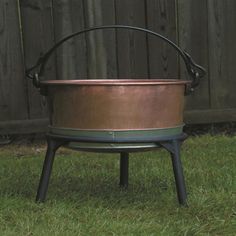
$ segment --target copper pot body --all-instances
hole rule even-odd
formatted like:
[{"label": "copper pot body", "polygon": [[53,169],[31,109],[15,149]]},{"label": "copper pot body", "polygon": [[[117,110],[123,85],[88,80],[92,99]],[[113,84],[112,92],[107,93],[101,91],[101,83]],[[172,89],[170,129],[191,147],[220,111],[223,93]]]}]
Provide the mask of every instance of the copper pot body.
[{"label": "copper pot body", "polygon": [[42,84],[47,90],[50,112],[51,126],[71,129],[88,130],[142,130],[175,127],[183,124],[184,96],[185,87],[188,81],[172,80],[148,80],[67,80],[42,82]]}]

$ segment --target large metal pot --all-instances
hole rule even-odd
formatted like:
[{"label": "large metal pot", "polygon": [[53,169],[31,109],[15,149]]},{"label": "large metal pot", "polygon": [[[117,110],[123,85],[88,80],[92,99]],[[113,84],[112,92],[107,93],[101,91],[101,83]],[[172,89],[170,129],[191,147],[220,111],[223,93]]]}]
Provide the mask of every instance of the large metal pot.
[{"label": "large metal pot", "polygon": [[[91,150],[118,150],[137,146],[144,148],[155,147],[153,140],[159,138],[175,136],[182,133],[183,123],[184,95],[192,91],[199,84],[199,78],[203,76],[205,72],[203,68],[197,65],[186,52],[182,51],[178,46],[161,35],[149,30],[131,26],[112,25],[90,28],[73,34],[61,40],[40,59],[36,65],[29,70],[27,74],[33,81],[35,85],[41,89],[48,97],[50,112],[50,118],[51,124],[49,129],[51,134],[68,137],[74,136],[83,143],[70,143],[70,147]],[[111,28],[119,28],[143,31],[164,40],[179,52],[185,63],[188,72],[192,79],[187,81],[179,80],[161,80],[157,79],[153,80],[148,79],[140,80],[129,79],[125,80],[67,80],[41,81],[40,78],[43,74],[45,64],[54,50],[67,40],[80,34],[95,30],[106,29]],[[38,67],[40,67],[39,72],[32,75],[30,72]],[[90,142],[90,144],[84,144],[84,142]]]}]

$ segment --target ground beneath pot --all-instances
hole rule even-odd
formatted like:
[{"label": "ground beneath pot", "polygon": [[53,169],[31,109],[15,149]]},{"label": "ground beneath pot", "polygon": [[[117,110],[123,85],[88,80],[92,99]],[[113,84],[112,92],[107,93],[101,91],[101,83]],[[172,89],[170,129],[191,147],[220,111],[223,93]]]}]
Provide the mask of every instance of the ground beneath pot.
[{"label": "ground beneath pot", "polygon": [[164,150],[143,153],[131,154],[130,161],[130,187],[126,190],[118,188],[119,164],[119,157],[115,154],[97,154],[77,152],[65,149],[60,149],[56,158],[48,194],[48,201],[44,204],[35,204],[34,200],[45,151],[45,141],[30,143],[24,142],[1,146],[0,153],[0,235],[235,235],[236,223],[236,210],[235,206],[236,198],[236,136],[229,137],[221,134],[215,136],[207,135],[189,138],[182,147],[182,158],[189,197],[189,208],[180,208],[177,202],[170,158]]}]

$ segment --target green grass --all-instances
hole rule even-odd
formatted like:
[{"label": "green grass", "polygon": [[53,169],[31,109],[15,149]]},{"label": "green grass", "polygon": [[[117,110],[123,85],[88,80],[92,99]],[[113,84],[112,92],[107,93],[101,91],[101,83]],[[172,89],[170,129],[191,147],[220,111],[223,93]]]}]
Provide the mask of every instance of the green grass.
[{"label": "green grass", "polygon": [[119,156],[115,154],[103,154],[76,152],[65,149],[60,149],[55,161],[46,203],[37,205],[34,200],[45,151],[45,145],[31,145],[27,146],[13,145],[1,147],[0,152],[0,235],[115,235],[236,235],[236,137],[214,136],[205,135],[201,137],[189,138],[182,147],[182,159],[188,192],[188,208],[180,207],[177,202],[171,163],[169,156],[165,150],[132,154],[130,158],[130,186],[126,191],[119,188],[118,184],[119,172]]}]

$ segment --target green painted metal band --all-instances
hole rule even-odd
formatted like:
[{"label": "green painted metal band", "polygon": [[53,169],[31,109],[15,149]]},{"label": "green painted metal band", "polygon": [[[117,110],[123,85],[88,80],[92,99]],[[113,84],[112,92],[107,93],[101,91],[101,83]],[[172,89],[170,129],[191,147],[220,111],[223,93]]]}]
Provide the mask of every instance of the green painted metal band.
[{"label": "green painted metal band", "polygon": [[[73,149],[81,150],[98,151],[110,151],[129,150],[152,149],[160,146],[156,143],[151,142],[145,143],[131,143],[135,140],[141,140],[157,138],[163,138],[172,136],[176,136],[181,134],[183,130],[183,125],[175,127],[157,129],[135,130],[127,130],[129,131],[124,130],[120,131],[109,130],[103,131],[105,130],[84,130],[63,128],[59,128],[50,126],[50,133],[54,135],[59,135],[63,136],[80,138],[81,140],[85,139],[85,140],[89,137],[90,140],[95,140],[92,142],[87,142],[89,143],[81,142],[71,142],[66,146]],[[131,142],[127,143],[108,143],[110,141],[117,140],[123,140],[128,138]],[[108,142],[103,143],[95,142],[101,139],[106,139]]]},{"label": "green painted metal band", "polygon": [[183,130],[183,125],[174,127],[166,128],[152,129],[138,130],[104,130],[85,130],[77,129],[61,128],[51,126],[49,127],[50,133],[57,135],[60,135],[74,137],[86,138],[88,137],[96,139],[97,138],[102,138],[110,140],[119,139],[123,139],[127,138],[134,139],[136,138],[143,139],[155,137],[162,137],[173,136],[181,134]]},{"label": "green painted metal band", "polygon": [[141,149],[143,150],[148,149],[152,149],[160,147],[158,144],[152,143],[128,143],[122,144],[118,143],[114,144],[110,143],[87,143],[75,142],[71,142],[66,146],[69,148],[78,150],[95,151],[119,151],[132,150],[136,150],[136,151]]}]

